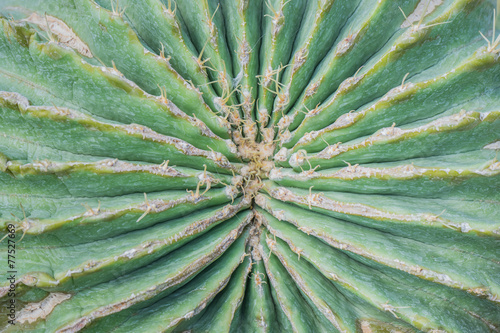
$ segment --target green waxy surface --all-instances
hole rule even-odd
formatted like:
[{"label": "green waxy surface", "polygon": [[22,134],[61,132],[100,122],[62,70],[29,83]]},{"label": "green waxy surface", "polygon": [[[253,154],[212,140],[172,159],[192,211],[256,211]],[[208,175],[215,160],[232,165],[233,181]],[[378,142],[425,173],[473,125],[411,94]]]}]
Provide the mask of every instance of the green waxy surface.
[{"label": "green waxy surface", "polygon": [[[29,237],[20,246],[19,263],[18,268],[20,276],[36,267],[36,271],[50,276],[52,281],[36,286],[52,289],[50,283],[57,280],[56,290],[69,290],[78,289],[106,281],[118,275],[122,275],[144,266],[174,250],[190,240],[199,236],[225,220],[237,214],[237,209],[226,215],[222,213],[226,207],[217,207],[218,209],[208,209],[179,218],[166,220],[149,228],[132,231],[113,238],[114,247],[109,246],[109,238],[95,241],[90,249],[87,243],[72,246],[70,250],[62,240],[58,245],[39,238],[32,241]],[[31,250],[43,249],[49,247],[53,257],[42,257],[31,254],[27,257],[23,257]],[[75,260],[71,262],[66,259],[75,255]]]},{"label": "green waxy surface", "polygon": [[[205,158],[211,156],[209,151],[200,150],[187,143],[170,136],[161,135],[142,126],[133,124],[125,125],[101,121],[81,113],[66,109],[36,107],[10,106],[5,99],[0,99],[0,110],[3,120],[0,131],[10,136],[14,136],[59,150],[63,150],[81,154],[124,159],[135,161],[143,160],[159,164],[164,161],[163,156],[168,155],[173,157],[171,162],[176,164],[181,163],[185,166],[192,167],[205,162],[213,169],[215,162]],[[83,139],[90,143],[82,146],[76,139]],[[57,135],[61,135],[66,140],[61,140]],[[138,155],[134,155],[133,151],[137,151]],[[190,157],[185,155],[195,155]]]},{"label": "green waxy surface", "polygon": [[119,332],[128,332],[138,330],[136,329],[171,331],[177,326],[181,324],[192,316],[197,314],[213,300],[214,296],[227,286],[232,274],[238,266],[244,257],[244,239],[240,238],[235,243],[224,255],[225,258],[217,261],[209,267],[187,284],[159,302],[155,303],[153,307],[146,308],[138,312],[114,331]]},{"label": "green waxy surface", "polygon": [[285,71],[283,75],[283,83],[285,87],[283,93],[278,95],[275,101],[274,107],[278,112],[273,115],[274,120],[280,110],[287,111],[297,98],[300,91],[304,88],[305,84],[310,78],[318,62],[324,57],[326,52],[332,45],[341,28],[352,14],[357,6],[360,2],[359,0],[327,0],[318,2],[310,1],[305,11],[302,26],[302,28],[297,35],[294,50],[294,54],[291,59],[290,65]]},{"label": "green waxy surface", "polygon": [[222,10],[224,14],[227,26],[226,28],[228,41],[228,47],[234,52],[233,67],[233,72],[237,82],[241,85],[240,102],[246,119],[255,119],[253,112],[254,105],[258,90],[257,87],[257,77],[259,69],[259,46],[262,4],[262,0],[250,2],[246,0],[232,1],[234,0],[224,0],[221,4]]},{"label": "green waxy surface", "polygon": [[[474,57],[463,64],[438,78],[416,83],[398,91],[390,92],[376,103],[365,109],[348,115],[353,118],[353,122],[333,122],[332,128],[321,131],[320,136],[325,140],[317,139],[311,144],[306,143],[300,144],[294,138],[286,146],[291,147],[295,150],[302,149],[317,151],[319,147],[326,147],[325,142],[345,142],[361,136],[372,134],[378,128],[390,126],[394,123],[399,126],[438,115],[452,109],[468,109],[474,107],[484,110],[498,105],[499,92],[497,79],[500,74],[500,65],[494,57],[489,57],[485,59],[479,59]],[[293,133],[295,138],[301,138],[310,127],[299,127]],[[475,71],[476,67],[481,71]],[[471,100],[477,102],[472,104]]]},{"label": "green waxy surface", "polygon": [[[274,212],[279,211],[286,212],[277,216],[290,222],[306,231],[317,235],[330,245],[359,254],[391,267],[396,267],[402,270],[409,271],[418,276],[440,283],[464,289],[485,288],[493,295],[500,293],[497,288],[498,282],[495,277],[489,277],[485,279],[479,267],[489,267],[488,270],[499,271],[498,262],[494,259],[498,251],[489,254],[483,253],[484,249],[475,244],[465,245],[463,250],[455,248],[439,248],[440,260],[438,261],[432,256],[425,255],[434,251],[425,248],[434,246],[439,247],[440,244],[425,244],[422,239],[412,239],[404,234],[394,235],[389,239],[380,230],[374,230],[372,225],[362,226],[335,218],[328,217],[313,213],[305,214],[299,209],[295,207],[287,207],[285,203],[269,202],[267,209]],[[338,230],[343,230],[342,234]]]},{"label": "green waxy surface", "polygon": [[[385,128],[366,138],[358,139],[350,144],[344,144],[339,147],[329,146],[319,153],[313,154],[305,158],[313,169],[316,165],[321,168],[345,165],[346,161],[352,164],[394,161],[399,161],[413,158],[460,153],[478,149],[495,142],[500,128],[500,112],[495,111],[485,113],[471,112],[462,112],[449,116],[441,118],[427,124],[418,127],[403,129],[392,127]],[[294,170],[301,170],[298,164]],[[300,151],[295,154],[303,155]],[[462,145],[455,145],[459,141]]]},{"label": "green waxy surface", "polygon": [[213,81],[222,80],[216,84],[214,89],[225,98],[232,89],[232,84],[229,80],[233,77],[233,72],[231,64],[232,52],[226,43],[226,38],[225,25],[221,5],[218,1],[210,0],[176,0],[175,3],[185,23],[188,32],[198,53],[201,57],[203,61],[207,60],[206,66],[210,67],[209,76]]},{"label": "green waxy surface", "polygon": [[[428,27],[423,25],[418,28],[409,28],[392,43],[389,43],[367,62],[355,77],[346,79],[335,93],[321,103],[319,112],[312,117],[304,119],[304,114],[299,112],[294,123],[304,120],[301,124],[302,128],[313,122],[315,127],[329,124],[342,114],[355,110],[363,105],[381,97],[390,90],[401,84],[406,75],[406,82],[412,82],[413,77],[427,73],[432,79],[452,70],[457,61],[464,60],[470,57],[483,43],[476,43],[480,41],[476,30],[480,29],[479,22],[475,20],[466,20],[463,16],[482,16],[488,9],[488,5],[466,0],[449,4],[445,11],[428,23]],[[466,48],[456,34],[456,29],[460,29],[461,35],[468,43],[475,44],[473,48]],[[434,52],[428,52],[428,48],[432,48]],[[456,61],[444,61],[444,59],[452,59]]]},{"label": "green waxy surface", "polygon": [[[222,189],[214,190],[211,194],[195,199],[192,195],[180,191],[156,192],[146,196],[142,194],[134,194],[115,197],[101,198],[45,198],[41,197],[2,195],[2,211],[10,211],[13,216],[5,214],[0,221],[4,227],[11,222],[28,235],[44,234],[51,241],[60,244],[62,240],[67,243],[78,243],[101,239],[114,235],[118,235],[124,232],[143,228],[157,223],[169,217],[175,218],[200,209],[231,201]],[[25,213],[27,218],[21,219]]]},{"label": "green waxy surface", "polygon": [[[2,48],[6,48],[3,53],[9,53],[13,56],[0,58],[0,73],[2,79],[1,90],[8,90],[15,86],[29,99],[39,105],[43,105],[48,102],[47,97],[41,97],[45,92],[53,95],[62,106],[74,107],[83,111],[91,110],[92,115],[127,124],[134,122],[140,122],[154,130],[159,129],[160,133],[189,140],[199,135],[201,130],[190,124],[189,118],[170,102],[162,103],[152,96],[148,95],[134,84],[124,80],[120,76],[105,68],[96,67],[80,61],[75,54],[52,43],[47,44],[38,42],[29,36],[24,37],[31,40],[28,48],[20,44],[8,42],[12,30],[4,20],[3,25]],[[226,142],[220,142],[222,146],[215,146],[213,140],[217,138],[213,133],[214,138],[204,138],[196,143],[197,147],[205,148],[209,145],[216,149],[226,150]],[[37,71],[52,73],[42,79],[34,80]],[[99,93],[107,94],[107,98],[98,100]],[[24,60],[13,63],[14,57]],[[74,81],[72,76],[79,76],[79,80]],[[30,79],[36,82],[34,90]],[[184,123],[184,132],[178,130]]]},{"label": "green waxy surface", "polygon": [[418,1],[411,0],[409,1],[365,1],[358,5],[356,14],[352,18],[343,28],[336,47],[331,49],[319,65],[307,88],[304,89],[296,107],[305,111],[307,108],[312,109],[335,91],[342,80],[354,74],[365,61],[376,52],[395,34],[399,33],[401,29],[401,24],[405,21],[404,16],[400,14],[400,10],[407,11],[413,9]]},{"label": "green waxy surface", "polygon": [[[307,300],[319,309],[324,316],[328,318],[330,324],[337,328],[337,332],[346,330],[355,331],[357,322],[361,319],[359,313],[365,314],[370,313],[372,318],[386,321],[390,321],[388,317],[383,313],[374,309],[367,304],[352,296],[341,287],[334,284],[325,276],[313,269],[311,273],[306,273],[312,269],[305,260],[301,261],[297,254],[292,251],[279,239],[274,240],[274,235],[272,239],[265,242],[272,248],[273,255],[275,255],[286,269],[287,273],[293,278],[295,282],[301,286]],[[330,327],[327,327],[328,331],[336,331]],[[394,327],[402,326],[399,322]],[[301,253],[299,248],[294,250]],[[322,294],[322,298],[317,296]]]},{"label": "green waxy surface", "polygon": [[[187,49],[182,58],[194,73],[185,79],[181,75],[186,76],[188,70],[181,70],[179,75],[165,58],[156,56],[143,46],[131,29],[123,19],[86,0],[76,0],[73,6],[69,6],[65,1],[18,1],[10,3],[17,11],[36,10],[35,15],[42,17],[44,13],[49,12],[71,26],[75,32],[88,46],[93,56],[110,67],[116,67],[127,78],[133,81],[147,92],[159,96],[161,93],[161,89],[165,89],[166,97],[186,113],[195,115],[202,120],[216,133],[227,138],[227,132],[222,128],[216,116],[207,106],[200,102],[201,96],[186,80],[193,80],[199,85],[207,83],[202,74],[196,71],[197,64],[190,58],[191,54]],[[143,8],[140,3],[136,2],[132,8],[129,3],[121,3],[126,7],[130,7],[128,12],[142,14],[136,7]],[[159,45],[152,45],[151,48],[160,55]],[[201,91],[208,96],[210,91],[202,86]],[[89,20],[99,23],[90,27],[87,23]],[[108,52],[110,45],[114,46],[113,53]],[[172,45],[171,41],[163,43],[165,45]],[[168,50],[163,55],[169,56]],[[183,53],[175,52],[176,56]],[[34,20],[37,24],[40,20]],[[179,45],[185,45],[179,41]]]},{"label": "green waxy surface", "polygon": [[[364,259],[327,246],[323,243],[310,247],[310,242],[303,240],[305,235],[289,224],[277,221],[271,225],[276,227],[275,232],[290,244],[300,243],[303,251],[301,255],[303,259],[308,261],[317,267],[324,267],[320,270],[324,277],[335,281],[358,296],[360,296],[377,308],[387,311],[387,305],[391,306],[395,315],[408,321],[417,328],[424,330],[433,325],[432,320],[440,321],[446,330],[469,331],[484,331],[494,318],[495,306],[486,300],[476,299],[472,301],[473,297],[465,293],[449,288],[433,284],[431,288],[426,280],[418,280],[403,272],[394,273],[391,269],[372,263],[368,259]],[[289,260],[298,260],[296,255],[281,240],[276,243],[276,251]],[[406,288],[408,283],[415,286],[403,294],[397,290]],[[456,327],[458,321],[465,329]],[[370,290],[362,290],[361,285]],[[419,289],[425,287],[426,293]],[[307,274],[303,274],[304,278],[309,278]],[[311,279],[309,283],[316,282]]]},{"label": "green waxy surface", "polygon": [[[231,223],[222,224],[205,237],[189,243],[150,265],[118,278],[121,282],[117,284],[112,281],[86,289],[73,297],[69,301],[62,303],[65,307],[59,307],[57,312],[52,313],[53,320],[36,323],[40,329],[53,330],[67,327],[78,326],[80,320],[86,324],[105,316],[138,304],[144,307],[151,304],[168,295],[193,278],[201,267],[205,267],[212,261],[220,256],[217,250],[221,248],[225,249],[230,248],[244,226],[248,223],[248,214],[242,214],[247,216],[240,216],[233,219]],[[244,252],[244,239],[240,238],[233,250],[225,253],[225,257],[234,257],[235,252],[239,259]]]},{"label": "green waxy surface", "polygon": [[[250,274],[247,287],[245,300],[242,306],[240,315],[239,322],[235,328],[236,331],[269,332],[282,329],[284,324],[289,324],[287,319],[282,317],[280,319],[279,309],[275,308],[268,279],[265,273],[264,263],[260,260],[254,265]],[[282,322],[284,319],[285,323]]]},{"label": "green waxy surface", "polygon": [[277,302],[282,311],[285,313],[294,331],[298,332],[306,331],[310,328],[316,332],[333,332],[337,331],[333,325],[327,321],[323,314],[319,313],[314,313],[314,306],[310,307],[307,301],[307,296],[303,295],[300,290],[295,285],[292,278],[288,274],[276,257],[271,255],[266,260],[266,256],[270,251],[265,243],[262,246],[262,253],[266,266],[266,270],[276,294]]},{"label": "green waxy surface", "polygon": [[[217,175],[192,169],[179,167],[169,167],[166,162],[159,164],[134,163],[110,159],[106,159],[96,162],[83,163],[59,162],[54,162],[22,164],[10,161],[5,164],[5,172],[0,175],[3,182],[3,193],[26,193],[43,195],[48,189],[53,197],[64,197],[69,196],[78,197],[111,196],[150,191],[196,189],[200,181],[199,177],[206,178],[210,181],[212,187],[221,187],[221,182],[230,182],[229,177],[225,175]],[[114,187],[115,182],[122,182],[124,187],[118,188]]]},{"label": "green waxy surface", "polygon": [[213,331],[222,332],[229,332],[231,327],[232,320],[236,311],[241,308],[241,304],[244,298],[245,289],[247,276],[251,269],[251,263],[249,259],[245,259],[234,272],[224,290],[215,297],[211,306],[205,308],[198,316],[194,318],[183,327],[187,330],[191,330],[194,332],[209,332]]},{"label": "green waxy surface", "polygon": [[496,167],[497,163],[495,150],[482,150],[441,156],[438,160],[435,156],[405,160],[404,163],[396,162],[370,163],[362,166],[356,165],[327,169],[312,173],[306,171],[298,174],[291,171],[281,171],[270,174],[270,179],[281,185],[307,189],[311,186],[316,190],[336,191],[357,193],[397,195],[408,197],[455,199],[472,201],[487,197],[498,201],[498,193],[495,189],[499,180],[499,171]]},{"label": "green waxy surface", "polygon": [[479,333],[500,332],[500,161],[500,43],[496,2],[489,0],[0,0],[0,263],[0,332],[190,332],[194,333],[313,332],[371,333],[380,332]]},{"label": "green waxy surface", "polygon": [[272,80],[279,81],[283,73],[282,72],[291,55],[293,45],[303,17],[306,1],[296,1],[274,0],[267,3],[263,20],[263,31],[262,44],[260,53],[261,65],[261,71],[259,79],[259,84],[258,119],[261,125],[265,127],[272,113],[273,104],[275,95],[273,91],[278,92],[281,86]]}]

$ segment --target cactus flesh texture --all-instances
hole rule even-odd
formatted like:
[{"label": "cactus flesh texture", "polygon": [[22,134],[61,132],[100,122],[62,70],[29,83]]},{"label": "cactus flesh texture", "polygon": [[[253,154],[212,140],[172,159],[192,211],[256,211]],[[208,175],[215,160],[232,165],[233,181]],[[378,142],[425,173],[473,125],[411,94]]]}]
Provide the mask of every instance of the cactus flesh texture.
[{"label": "cactus flesh texture", "polygon": [[495,37],[494,1],[461,0],[0,0],[0,223],[2,230],[0,295],[2,332],[500,332],[500,161],[500,38]]}]

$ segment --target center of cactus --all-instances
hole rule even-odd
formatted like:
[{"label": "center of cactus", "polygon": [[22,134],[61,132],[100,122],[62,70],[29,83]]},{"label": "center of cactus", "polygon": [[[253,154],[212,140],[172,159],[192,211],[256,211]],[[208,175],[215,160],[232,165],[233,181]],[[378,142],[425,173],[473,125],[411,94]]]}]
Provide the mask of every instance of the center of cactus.
[{"label": "center of cactus", "polygon": [[246,138],[241,140],[238,149],[239,154],[246,163],[247,164],[240,169],[240,176],[236,176],[236,182],[240,184],[240,186],[245,193],[253,198],[257,192],[262,186],[262,179],[268,178],[269,172],[275,167],[272,157],[274,146],[272,143],[264,142],[258,142],[252,138]]}]

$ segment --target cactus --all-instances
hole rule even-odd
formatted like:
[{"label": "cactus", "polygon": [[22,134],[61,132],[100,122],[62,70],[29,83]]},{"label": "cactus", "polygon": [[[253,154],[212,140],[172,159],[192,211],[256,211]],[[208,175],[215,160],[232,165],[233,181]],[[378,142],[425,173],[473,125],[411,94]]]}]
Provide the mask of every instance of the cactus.
[{"label": "cactus", "polygon": [[0,226],[2,230],[0,295],[2,332],[500,332],[500,164],[497,153],[500,148],[500,39],[495,32],[495,1],[461,0],[0,0]]}]

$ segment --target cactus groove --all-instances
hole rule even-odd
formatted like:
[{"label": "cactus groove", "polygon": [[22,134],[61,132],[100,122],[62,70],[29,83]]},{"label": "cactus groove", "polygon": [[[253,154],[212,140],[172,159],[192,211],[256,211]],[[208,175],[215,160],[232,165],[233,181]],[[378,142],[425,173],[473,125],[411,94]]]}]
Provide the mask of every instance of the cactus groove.
[{"label": "cactus groove", "polygon": [[500,332],[500,38],[495,28],[495,2],[491,0],[0,0],[0,238],[0,332],[291,332]]}]

